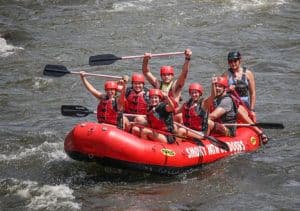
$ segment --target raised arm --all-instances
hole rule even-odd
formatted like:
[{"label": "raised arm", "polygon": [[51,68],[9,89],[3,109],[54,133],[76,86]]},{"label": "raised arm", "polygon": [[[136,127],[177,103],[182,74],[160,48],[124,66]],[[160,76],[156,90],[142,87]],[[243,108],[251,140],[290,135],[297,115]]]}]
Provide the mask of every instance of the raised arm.
[{"label": "raised arm", "polygon": [[94,96],[99,99],[100,99],[103,93],[102,93],[95,88],[86,78],[85,71],[80,71],[80,76],[83,83],[87,90]]},{"label": "raised arm", "polygon": [[175,92],[173,93],[177,93],[181,92],[182,88],[184,87],[185,81],[186,80],[189,69],[191,56],[192,55],[192,51],[190,49],[186,49],[185,52],[185,60],[183,65],[182,70],[179,76],[174,85],[173,91]]},{"label": "raised arm", "polygon": [[120,85],[122,85],[122,89],[119,91],[121,91],[119,96],[117,100],[117,107],[118,107],[120,111],[124,111],[125,101],[126,85],[129,79],[129,78],[126,74],[119,82]]},{"label": "raised arm", "polygon": [[149,61],[151,58],[151,53],[145,53],[143,60],[142,69],[142,71],[145,77],[148,81],[154,88],[158,88],[159,90],[160,83],[156,77],[151,73],[149,65]]}]

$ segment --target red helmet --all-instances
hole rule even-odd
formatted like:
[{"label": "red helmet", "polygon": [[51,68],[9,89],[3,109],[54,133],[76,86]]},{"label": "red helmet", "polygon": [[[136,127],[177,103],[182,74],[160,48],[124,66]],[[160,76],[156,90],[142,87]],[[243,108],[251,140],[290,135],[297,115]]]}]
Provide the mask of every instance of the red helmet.
[{"label": "red helmet", "polygon": [[145,79],[143,74],[137,73],[133,73],[132,76],[132,80],[131,78],[132,82],[140,82],[145,83]]},{"label": "red helmet", "polygon": [[170,74],[174,75],[174,70],[172,66],[162,66],[160,70],[160,74],[162,75],[166,74]]},{"label": "red helmet", "polygon": [[149,92],[149,97],[155,96],[159,96],[161,100],[163,97],[162,93],[160,89],[150,89]]},{"label": "red helmet", "polygon": [[191,90],[195,90],[199,91],[202,96],[203,92],[203,88],[201,84],[197,83],[191,83],[189,87],[189,92],[191,92]]},{"label": "red helmet", "polygon": [[117,83],[114,81],[106,81],[104,86],[105,90],[112,89],[117,89],[118,87]]},{"label": "red helmet", "polygon": [[228,81],[227,77],[217,77],[216,85],[217,84],[219,84],[225,87],[226,89],[228,86]]}]

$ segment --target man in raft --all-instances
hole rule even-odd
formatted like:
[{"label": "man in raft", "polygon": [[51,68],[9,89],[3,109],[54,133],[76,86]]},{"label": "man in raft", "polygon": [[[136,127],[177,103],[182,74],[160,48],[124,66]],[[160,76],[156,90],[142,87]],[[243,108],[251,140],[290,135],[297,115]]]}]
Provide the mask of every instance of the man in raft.
[{"label": "man in raft", "polygon": [[172,101],[167,94],[163,93],[160,89],[150,89],[149,92],[150,102],[150,106],[144,121],[142,121],[146,123],[144,126],[139,124],[132,128],[132,133],[144,139],[159,141],[170,144],[175,142],[175,138],[172,133],[174,132],[173,118],[174,106]]},{"label": "man in raft", "polygon": [[[106,81],[104,85],[105,93],[103,93],[99,91],[87,80],[85,71],[81,71],[80,74],[81,79],[84,85],[89,92],[100,101],[97,107],[97,118],[99,123],[105,123],[115,125],[125,125],[126,128],[128,123],[124,122],[119,122],[124,120],[122,120],[122,115],[121,111],[123,111],[124,107],[124,98],[126,86],[126,84],[128,80],[128,76],[124,76],[119,82],[113,81]],[[119,97],[117,97],[118,85],[120,85],[121,89],[121,93]]]},{"label": "man in raft", "polygon": [[[244,107],[237,102],[235,98],[232,98],[231,93],[227,91],[229,87],[228,86],[228,81],[226,77],[218,76],[220,77],[213,77],[212,82],[212,94],[210,98],[214,102],[210,103],[212,110],[209,116],[209,120],[213,121],[213,124],[209,124],[210,129],[209,129],[212,133],[219,134],[225,136],[235,136],[236,126],[226,126],[223,124],[229,123],[233,124],[237,123],[237,118],[243,123],[253,124],[254,122],[248,117],[247,112]],[[253,128],[259,135],[262,143],[265,144],[268,142],[268,138],[263,132],[260,128],[252,126]]]},{"label": "man in raft", "polygon": [[[151,73],[149,65],[149,61],[151,58],[151,53],[145,53],[143,61],[142,70],[144,75],[149,82],[154,88],[162,90],[162,92],[167,93],[170,98],[173,102],[176,109],[179,105],[179,104],[181,97],[181,93],[185,83],[189,69],[192,52],[190,49],[186,49],[185,52],[185,60],[182,69],[181,73],[178,78],[179,79],[174,79],[174,68],[171,66],[163,66],[160,68],[160,72],[161,80],[159,80]],[[182,118],[179,114],[175,118],[177,122],[182,122]]]},{"label": "man in raft", "polygon": [[224,136],[235,136],[236,126],[225,126],[224,123],[231,123],[235,124],[237,119],[237,113],[238,109],[235,103],[230,94],[227,93],[228,81],[226,77],[213,77],[212,82],[212,93],[210,97],[210,108],[211,112],[209,115],[209,119],[212,121],[211,128],[208,129],[213,133],[218,134]]}]

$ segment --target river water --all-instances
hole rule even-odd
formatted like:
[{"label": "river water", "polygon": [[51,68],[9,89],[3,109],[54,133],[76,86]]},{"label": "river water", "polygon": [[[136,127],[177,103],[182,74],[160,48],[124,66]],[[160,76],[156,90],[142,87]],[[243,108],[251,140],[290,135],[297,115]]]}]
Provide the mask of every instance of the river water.
[{"label": "river water", "polygon": [[[0,210],[300,210],[300,204],[299,139],[300,117],[299,94],[300,66],[299,58],[300,52],[300,2],[296,0],[181,0],[119,0],[0,0],[0,103],[1,107],[0,140]],[[173,177],[167,177],[103,167],[93,163],[85,163],[71,160],[64,152],[63,143],[66,135],[76,123],[83,121],[95,121],[95,116],[90,115],[83,118],[74,118],[62,116],[59,109],[62,104],[79,104],[94,110],[98,103],[85,89],[77,75],[67,75],[57,78],[43,76],[42,71],[45,64],[61,64],[70,69],[87,67],[89,56],[98,54],[111,53],[119,56],[142,55],[146,52],[161,53],[182,51],[186,48],[191,48],[193,55],[187,82],[201,82],[209,94],[209,82],[213,74],[221,74],[227,67],[226,57],[229,50],[238,49],[242,53],[244,64],[255,72],[257,87],[257,104],[256,109],[259,122],[282,122],[287,127],[283,130],[265,130],[271,139],[267,145],[253,153],[239,155],[207,165],[188,174],[184,174]],[[141,59],[116,61],[113,65],[99,67],[94,73],[117,75],[129,75],[134,71],[141,71]],[[165,58],[153,58],[150,63],[154,73],[158,76],[158,70],[161,65],[174,65],[177,75],[183,63],[183,55]],[[105,79],[90,78],[92,82],[101,89]],[[185,99],[187,94],[187,84],[184,89]]]}]

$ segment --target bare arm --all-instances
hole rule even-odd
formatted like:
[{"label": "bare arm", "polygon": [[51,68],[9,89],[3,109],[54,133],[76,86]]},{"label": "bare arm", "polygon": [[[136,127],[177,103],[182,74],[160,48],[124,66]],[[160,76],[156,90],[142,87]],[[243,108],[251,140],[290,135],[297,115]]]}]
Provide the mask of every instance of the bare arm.
[{"label": "bare arm", "polygon": [[167,112],[174,112],[175,111],[175,107],[174,104],[168,95],[169,94],[163,93],[163,95],[167,102],[166,109]]},{"label": "bare arm", "polygon": [[246,75],[247,73],[247,78],[249,82],[249,86],[250,102],[250,109],[253,110],[255,109],[256,99],[256,87],[254,75],[251,71],[247,70]]},{"label": "bare arm", "polygon": [[85,73],[84,71],[81,71],[80,74],[81,79],[84,85],[89,92],[94,96],[99,99],[100,99],[103,94],[99,91],[96,89],[95,88],[86,78]]},{"label": "bare arm", "polygon": [[160,84],[160,83],[156,77],[151,73],[149,65],[149,61],[151,58],[151,54],[149,53],[145,53],[143,60],[142,71],[145,77],[151,85],[155,88],[159,88]]},{"label": "bare arm", "polygon": [[173,91],[176,97],[177,94],[178,96],[178,92],[179,94],[184,86],[186,80],[190,65],[190,61],[192,53],[193,52],[189,49],[186,49],[185,52],[185,61],[183,65],[182,70],[180,75],[176,81],[174,85]]},{"label": "bare arm", "polygon": [[224,108],[218,107],[213,111],[213,112],[209,114],[209,119],[213,120],[213,121],[217,119],[222,116],[222,115],[226,113],[226,110]]},{"label": "bare arm", "polygon": [[124,111],[125,101],[125,100],[126,84],[129,79],[129,77],[127,76],[123,76],[123,77],[119,82],[122,86],[121,92],[117,100],[117,107],[118,107],[120,111]]}]

